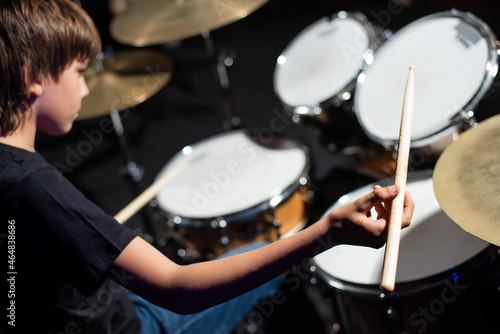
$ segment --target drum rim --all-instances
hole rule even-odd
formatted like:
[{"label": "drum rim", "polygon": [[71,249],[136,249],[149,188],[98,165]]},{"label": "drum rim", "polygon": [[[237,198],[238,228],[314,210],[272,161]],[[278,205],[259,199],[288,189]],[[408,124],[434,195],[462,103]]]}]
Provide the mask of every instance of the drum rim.
[{"label": "drum rim", "polygon": [[296,44],[298,40],[316,26],[326,21],[332,21],[338,19],[352,19],[362,24],[368,36],[368,48],[364,51],[363,60],[359,65],[359,71],[346,86],[332,96],[323,101],[317,101],[316,104],[306,105],[292,105],[284,101],[279,91],[277,84],[277,78],[279,70],[282,66],[276,61],[273,79],[273,87],[275,94],[283,105],[287,112],[300,116],[317,116],[323,109],[339,100],[346,101],[340,96],[345,92],[353,90],[359,74],[369,61],[366,58],[366,54],[372,55],[379,46],[382,35],[379,31],[380,27],[369,21],[365,14],[358,11],[349,12],[345,11],[340,11],[329,16],[325,16],[311,23],[302,29],[285,47],[281,52],[279,57],[286,56],[292,46]]},{"label": "drum rim", "polygon": [[[278,194],[262,202],[241,211],[233,212],[223,216],[209,216],[196,218],[180,215],[172,212],[163,207],[159,201],[157,201],[162,214],[167,220],[172,222],[179,226],[194,227],[213,227],[213,222],[217,222],[217,227],[222,220],[229,224],[249,220],[269,210],[273,210],[289,199],[299,188],[302,184],[301,179],[306,178],[308,183],[311,180],[309,175],[311,164],[309,151],[303,148],[306,146],[296,138],[292,138],[283,134],[273,132],[273,143],[277,140],[286,144],[285,146],[291,145],[295,148],[299,149],[304,153],[305,161],[302,171],[293,183],[283,187]],[[222,137],[239,133],[243,133],[252,141],[258,143],[255,145],[270,146],[259,140],[259,136],[254,133],[251,129],[238,129],[210,136],[187,146],[194,147]],[[179,157],[183,156],[182,149],[169,160],[170,162]],[[169,166],[169,162],[162,168],[160,174]]]},{"label": "drum rim", "polygon": [[386,45],[403,33],[426,21],[442,18],[459,18],[475,27],[487,42],[488,52],[488,58],[486,62],[485,69],[482,82],[476,91],[466,104],[459,109],[439,131],[427,135],[420,138],[411,139],[411,148],[417,148],[425,146],[435,138],[442,138],[449,134],[450,128],[457,129],[460,125],[460,113],[473,111],[490,88],[496,76],[498,71],[500,52],[499,46],[500,42],[488,24],[470,12],[463,12],[453,8],[452,10],[439,12],[422,17],[406,25],[402,28],[391,35],[386,42],[375,51],[373,62],[366,65],[357,77],[354,93],[354,112],[362,129],[367,136],[375,142],[387,148],[396,146],[399,138],[389,139],[383,139],[373,134],[366,126],[361,118],[359,110],[359,92],[365,81],[362,79],[364,72],[373,66],[377,59],[377,55],[385,49]]}]

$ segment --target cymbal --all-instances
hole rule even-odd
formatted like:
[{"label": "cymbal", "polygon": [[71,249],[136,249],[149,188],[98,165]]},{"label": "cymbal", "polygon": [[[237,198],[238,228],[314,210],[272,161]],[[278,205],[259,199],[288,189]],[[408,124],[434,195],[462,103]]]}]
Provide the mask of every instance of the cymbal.
[{"label": "cymbal", "polygon": [[439,158],[434,170],[433,179],[435,195],[442,209],[456,224],[469,233],[492,244],[500,246],[500,207],[498,203],[500,199],[500,115],[496,115],[479,123],[478,127],[469,129],[461,134],[458,139],[447,147]]},{"label": "cymbal", "polygon": [[120,15],[127,10],[131,3],[135,3],[141,0],[110,0],[108,4],[109,9],[112,15],[116,16]]},{"label": "cymbal", "polygon": [[89,88],[89,95],[83,99],[78,118],[80,120],[107,115],[113,110],[121,111],[141,103],[159,91],[170,80],[173,70],[173,63],[170,58],[158,51],[145,49],[118,52],[112,57],[106,58],[101,61],[97,60],[94,66],[90,66],[84,74]]},{"label": "cymbal", "polygon": [[182,39],[198,35],[203,32],[213,30],[243,18],[262,6],[268,0],[219,0],[215,1],[207,0],[142,0],[131,4],[123,14],[113,17],[110,26],[110,33],[118,42],[139,47],[143,46],[159,44]]}]

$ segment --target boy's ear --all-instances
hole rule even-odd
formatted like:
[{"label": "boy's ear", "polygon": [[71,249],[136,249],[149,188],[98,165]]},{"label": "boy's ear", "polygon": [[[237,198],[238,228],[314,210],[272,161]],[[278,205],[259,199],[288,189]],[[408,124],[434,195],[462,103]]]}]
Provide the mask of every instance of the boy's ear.
[{"label": "boy's ear", "polygon": [[30,95],[40,96],[43,92],[43,88],[42,81],[38,79],[31,81],[29,78],[28,71],[26,67],[23,67],[23,79],[25,84],[28,88]]},{"label": "boy's ear", "polygon": [[33,82],[29,84],[29,93],[38,97],[38,96],[42,95],[43,91],[43,87],[41,82]]}]

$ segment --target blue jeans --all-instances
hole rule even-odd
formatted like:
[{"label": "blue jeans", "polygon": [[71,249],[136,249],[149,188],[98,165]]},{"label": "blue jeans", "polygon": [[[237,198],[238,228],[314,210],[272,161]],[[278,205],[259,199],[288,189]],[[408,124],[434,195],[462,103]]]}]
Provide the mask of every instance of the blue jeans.
[{"label": "blue jeans", "polygon": [[[162,333],[175,334],[198,334],[202,333],[219,334],[223,334],[230,333],[244,318],[249,313],[250,313],[257,302],[266,298],[270,297],[277,291],[283,277],[280,276],[242,295],[198,313],[186,315],[181,315],[157,306],[147,301],[141,297],[127,290],[128,293],[135,305],[139,320],[141,324],[141,334],[158,334]],[[255,249],[266,244],[265,242],[246,245],[228,252],[223,256],[229,256]]]}]

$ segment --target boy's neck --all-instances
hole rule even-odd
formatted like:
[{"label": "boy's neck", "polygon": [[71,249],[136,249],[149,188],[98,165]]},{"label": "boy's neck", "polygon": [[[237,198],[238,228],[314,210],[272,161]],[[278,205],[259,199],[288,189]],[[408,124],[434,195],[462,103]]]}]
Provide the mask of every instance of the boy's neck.
[{"label": "boy's neck", "polygon": [[33,116],[21,122],[20,126],[12,133],[5,136],[0,136],[0,143],[19,148],[26,150],[26,151],[35,152],[36,120]]}]

